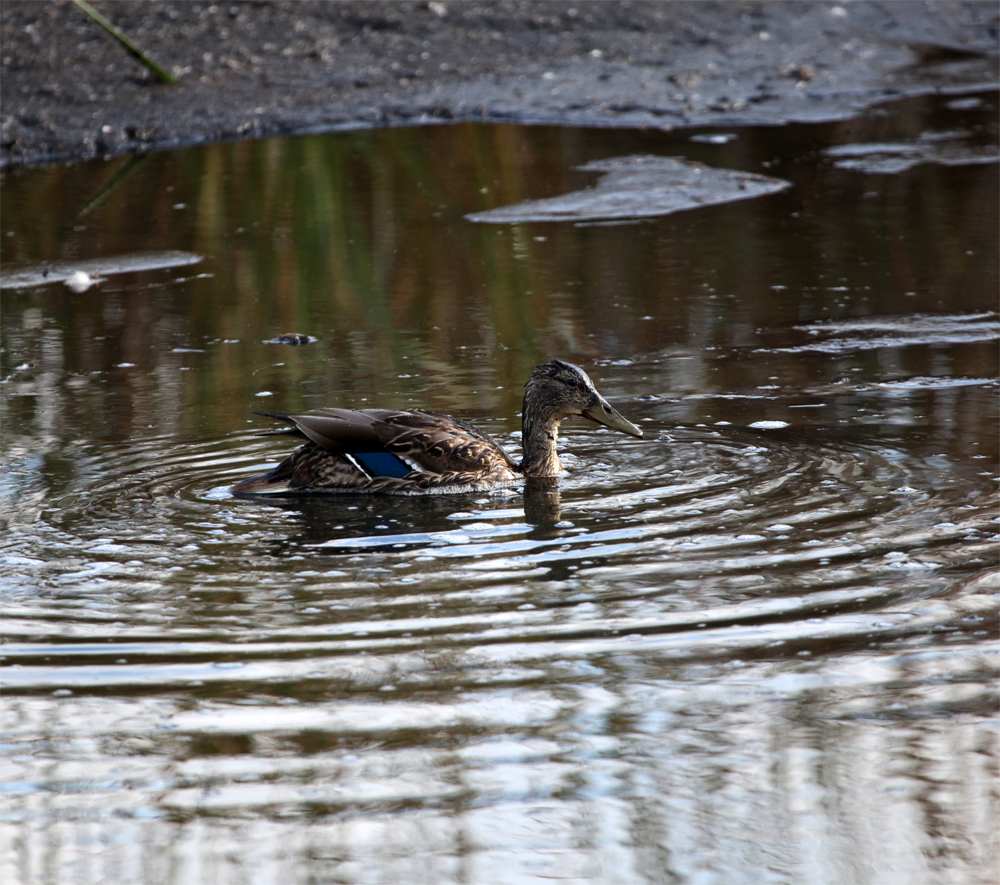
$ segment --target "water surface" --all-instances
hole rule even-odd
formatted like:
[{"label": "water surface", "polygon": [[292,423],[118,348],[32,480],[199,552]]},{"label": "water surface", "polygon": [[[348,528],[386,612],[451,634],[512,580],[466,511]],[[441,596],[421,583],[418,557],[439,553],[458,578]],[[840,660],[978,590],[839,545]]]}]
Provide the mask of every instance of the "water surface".
[{"label": "water surface", "polygon": [[[105,268],[83,292],[54,280],[5,290],[0,373],[3,404],[4,808],[2,870],[4,883],[402,883],[967,883],[992,881],[997,866],[996,719],[998,388],[996,95],[910,100],[843,124],[690,133],[467,125],[274,139],[5,174],[1,188],[3,272]],[[564,424],[559,488],[419,500],[352,497],[264,503],[233,498],[226,489],[290,451],[251,410],[373,405],[435,408],[473,421],[516,452],[522,387],[533,365],[554,356],[582,364],[617,408],[646,432],[638,441],[574,418]],[[600,180],[585,164],[643,154],[684,158],[789,182],[766,196],[638,220],[479,223],[466,216],[581,190]],[[199,262],[136,269],[115,257],[170,250],[203,256]],[[317,338],[304,347],[264,343],[288,331]],[[910,144],[944,144],[912,161]]]}]

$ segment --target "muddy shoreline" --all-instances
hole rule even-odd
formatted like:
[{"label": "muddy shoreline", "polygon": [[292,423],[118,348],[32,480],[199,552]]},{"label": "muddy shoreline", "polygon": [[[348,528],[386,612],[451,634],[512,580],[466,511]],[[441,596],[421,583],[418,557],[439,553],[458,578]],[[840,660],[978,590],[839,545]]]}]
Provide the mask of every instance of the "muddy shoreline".
[{"label": "muddy shoreline", "polygon": [[180,80],[178,86],[161,85],[68,0],[52,3],[6,0],[2,5],[2,113],[0,117],[0,168],[12,168],[244,138],[364,127],[469,120],[667,128],[764,124],[846,118],[871,105],[905,95],[998,88],[998,8],[994,2],[712,2],[367,2],[97,2],[98,8]]}]

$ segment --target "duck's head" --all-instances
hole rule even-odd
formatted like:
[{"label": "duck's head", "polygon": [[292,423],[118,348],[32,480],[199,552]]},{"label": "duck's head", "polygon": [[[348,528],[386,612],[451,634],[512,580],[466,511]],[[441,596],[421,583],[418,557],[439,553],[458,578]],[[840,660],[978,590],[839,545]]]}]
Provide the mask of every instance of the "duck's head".
[{"label": "duck's head", "polygon": [[592,381],[585,371],[573,364],[554,359],[535,368],[526,385],[524,416],[533,413],[556,424],[564,418],[579,415],[611,428],[635,437],[643,437],[642,431],[617,412],[596,389]]}]

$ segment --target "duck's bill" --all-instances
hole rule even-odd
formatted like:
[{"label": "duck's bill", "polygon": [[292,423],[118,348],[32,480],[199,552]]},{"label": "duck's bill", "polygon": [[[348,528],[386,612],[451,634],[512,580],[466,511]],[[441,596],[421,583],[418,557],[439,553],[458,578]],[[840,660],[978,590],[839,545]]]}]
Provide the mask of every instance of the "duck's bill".
[{"label": "duck's bill", "polygon": [[635,437],[642,437],[643,433],[639,428],[627,420],[603,399],[599,399],[593,406],[589,407],[582,412],[583,416],[613,429]]}]

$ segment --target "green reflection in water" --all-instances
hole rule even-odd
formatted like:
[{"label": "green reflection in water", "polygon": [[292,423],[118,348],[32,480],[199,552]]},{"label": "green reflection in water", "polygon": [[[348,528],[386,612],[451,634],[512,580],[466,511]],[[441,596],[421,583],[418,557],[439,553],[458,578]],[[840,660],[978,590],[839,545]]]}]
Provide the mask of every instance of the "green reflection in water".
[{"label": "green reflection in water", "polygon": [[[553,355],[580,361],[631,359],[644,364],[644,372],[622,372],[617,383],[630,394],[706,393],[779,378],[787,385],[829,381],[850,370],[856,382],[911,374],[989,375],[990,346],[928,350],[722,359],[722,355],[796,342],[793,325],[822,319],[992,309],[996,291],[996,166],[922,166],[901,175],[874,175],[839,169],[820,152],[828,144],[904,137],[928,129],[972,124],[987,111],[944,112],[942,103],[924,99],[896,107],[893,114],[833,125],[743,131],[728,145],[691,144],[688,134],[477,125],[372,131],[225,144],[158,155],[10,173],[3,179],[4,265],[155,249],[184,249],[207,256],[195,268],[115,277],[79,296],[60,285],[5,293],[3,377],[28,360],[44,395],[11,399],[12,422],[23,427],[58,413],[56,433],[110,440],[178,429],[214,434],[241,426],[255,404],[299,409],[334,403],[418,404],[514,423],[522,385],[533,365]],[[589,159],[645,152],[675,155],[786,178],[794,186],[783,194],[625,225],[475,224],[463,219],[469,212],[579,189],[595,179],[574,169]],[[293,330],[322,339],[305,349],[264,344],[266,339]]]}]

